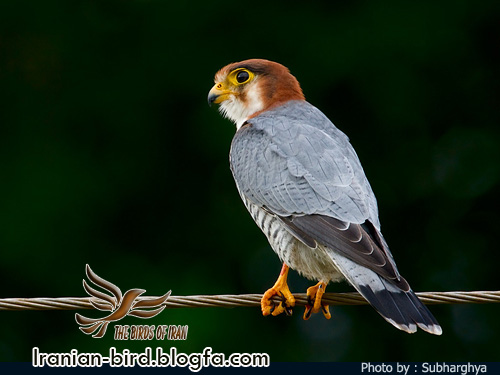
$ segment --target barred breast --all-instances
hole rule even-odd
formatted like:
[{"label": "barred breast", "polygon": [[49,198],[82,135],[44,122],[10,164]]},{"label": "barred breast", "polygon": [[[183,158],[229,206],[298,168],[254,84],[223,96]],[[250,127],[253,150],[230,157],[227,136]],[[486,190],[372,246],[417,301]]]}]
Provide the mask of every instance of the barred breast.
[{"label": "barred breast", "polygon": [[313,249],[307,246],[300,241],[289,232],[278,217],[269,213],[242,196],[243,201],[253,219],[265,235],[274,251],[283,262],[303,276],[312,280],[321,280],[326,282],[333,281],[338,281],[344,279],[322,246]]}]

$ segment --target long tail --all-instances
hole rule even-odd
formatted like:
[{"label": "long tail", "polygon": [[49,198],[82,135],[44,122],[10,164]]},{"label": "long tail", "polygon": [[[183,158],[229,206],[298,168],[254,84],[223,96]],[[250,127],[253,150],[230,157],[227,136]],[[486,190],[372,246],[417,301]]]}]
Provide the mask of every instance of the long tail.
[{"label": "long tail", "polygon": [[417,326],[429,333],[437,335],[442,335],[442,330],[439,324],[427,307],[422,303],[411,289],[406,291],[399,288],[394,284],[380,276],[366,267],[359,265],[333,251],[328,248],[328,253],[337,267],[345,277],[355,288],[375,309],[382,317],[397,328],[409,333],[413,333],[417,331]]}]

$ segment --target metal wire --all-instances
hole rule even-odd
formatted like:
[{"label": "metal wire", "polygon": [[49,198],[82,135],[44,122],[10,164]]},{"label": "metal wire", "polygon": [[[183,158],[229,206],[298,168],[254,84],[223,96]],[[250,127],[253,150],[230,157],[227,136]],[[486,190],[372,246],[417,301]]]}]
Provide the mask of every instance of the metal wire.
[{"label": "metal wire", "polygon": [[[167,308],[188,308],[211,307],[253,307],[260,306],[260,300],[263,294],[245,294],[241,295],[204,295],[182,296],[170,296],[164,304]],[[25,310],[69,310],[94,309],[90,301],[99,301],[95,298],[83,297],[64,297],[60,298],[8,298],[0,299],[0,310],[20,311]],[[422,302],[426,304],[463,304],[500,303],[500,291],[473,291],[469,292],[458,291],[454,292],[426,292],[416,293]],[[324,293],[322,302],[332,305],[361,305],[368,304],[364,298],[357,293]],[[294,294],[297,306],[304,306],[307,302],[306,293]],[[150,299],[158,297],[139,297],[137,301]]]}]

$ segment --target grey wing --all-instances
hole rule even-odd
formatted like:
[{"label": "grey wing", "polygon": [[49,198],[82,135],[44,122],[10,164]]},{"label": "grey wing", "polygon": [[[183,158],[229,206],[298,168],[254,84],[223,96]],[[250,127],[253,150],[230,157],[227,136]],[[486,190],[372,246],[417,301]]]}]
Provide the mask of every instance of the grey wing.
[{"label": "grey wing", "polygon": [[252,202],[278,217],[297,238],[310,247],[314,247],[319,243],[337,251],[349,259],[371,269],[385,278],[400,283],[403,289],[409,288],[406,282],[400,277],[390,252],[379,230],[376,200],[355,153],[346,136],[331,124],[332,129],[328,132],[302,122],[288,121],[278,117],[252,121],[236,133],[231,146],[231,168],[240,193]]},{"label": "grey wing", "polygon": [[282,216],[312,214],[322,214],[346,221],[360,224],[369,218],[377,227],[379,226],[376,201],[369,184],[365,177],[356,155],[345,136],[339,130],[337,137],[333,137],[322,130],[306,124],[293,122],[285,122],[279,119],[251,123],[238,131],[233,141],[231,151],[231,163],[234,176],[239,187],[254,203],[263,206]]},{"label": "grey wing", "polygon": [[356,154],[345,136],[324,117],[320,118],[321,126],[312,126],[288,117],[270,116],[261,119],[254,119],[238,130],[231,147],[231,168],[240,194],[277,217],[295,237],[311,248],[323,245],[336,266],[350,282],[386,320],[398,328],[410,333],[415,332],[417,326],[433,334],[441,334],[441,328],[428,309],[418,299],[404,278],[400,276],[388,247],[380,231],[376,201]]}]

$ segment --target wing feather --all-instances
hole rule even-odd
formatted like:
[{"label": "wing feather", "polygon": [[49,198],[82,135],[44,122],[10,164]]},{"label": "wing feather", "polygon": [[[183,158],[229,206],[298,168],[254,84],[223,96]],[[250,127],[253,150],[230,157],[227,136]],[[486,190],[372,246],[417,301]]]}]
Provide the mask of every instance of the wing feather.
[{"label": "wing feather", "polygon": [[318,110],[312,111],[309,104],[304,102],[300,104],[298,109],[291,106],[291,110],[312,112],[306,123],[297,116],[288,116],[286,122],[280,118],[280,112],[257,116],[239,129],[234,138],[231,147],[231,168],[240,192],[258,206],[264,206],[276,213],[283,216],[294,214],[322,214],[346,221],[360,224],[369,219],[378,227],[378,214],[376,208],[376,200],[355,153],[346,136],[341,132]]},{"label": "wing feather", "polygon": [[[251,119],[236,133],[231,146],[231,168],[240,193],[247,199],[276,216],[280,217],[282,221],[297,238],[310,247],[314,247],[319,243],[337,251],[346,257],[372,270],[381,276],[396,283],[403,289],[409,288],[398,272],[389,250],[380,232],[376,200],[355,152],[344,134],[339,130],[318,110],[306,102],[295,102]],[[307,117],[300,115],[301,110]]]},{"label": "wing feather", "polygon": [[373,271],[379,275],[389,280],[403,290],[409,290],[410,288],[406,280],[401,277],[392,259],[392,255],[386,249],[385,244],[372,237],[365,227],[370,225],[368,221],[364,226],[357,224],[343,222],[333,218],[321,215],[308,215],[304,216],[284,217],[280,218],[302,242],[306,244],[312,239],[321,244],[339,253],[345,257]]}]

